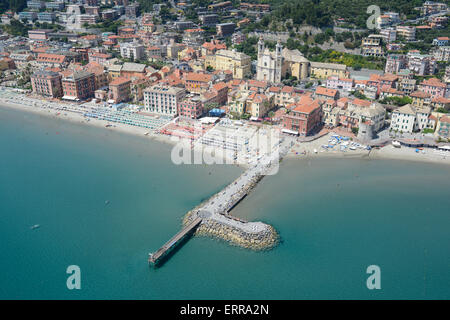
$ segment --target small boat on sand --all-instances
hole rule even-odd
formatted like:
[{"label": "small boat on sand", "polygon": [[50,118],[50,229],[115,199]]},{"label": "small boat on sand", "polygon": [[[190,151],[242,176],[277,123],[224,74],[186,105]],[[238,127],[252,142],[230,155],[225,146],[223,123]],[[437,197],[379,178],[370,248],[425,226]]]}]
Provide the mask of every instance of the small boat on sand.
[{"label": "small boat on sand", "polygon": [[395,148],[400,148],[401,146],[400,142],[395,140],[394,141],[393,139],[392,144]]}]

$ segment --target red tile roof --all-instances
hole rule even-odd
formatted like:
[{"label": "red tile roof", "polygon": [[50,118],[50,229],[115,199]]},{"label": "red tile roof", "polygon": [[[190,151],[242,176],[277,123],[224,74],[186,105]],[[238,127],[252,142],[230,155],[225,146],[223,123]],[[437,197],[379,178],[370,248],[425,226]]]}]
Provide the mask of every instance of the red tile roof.
[{"label": "red tile roof", "polygon": [[330,89],[323,87],[319,86],[318,88],[317,86],[315,93],[319,95],[322,95],[330,97],[334,97],[336,96],[338,91],[335,89]]}]

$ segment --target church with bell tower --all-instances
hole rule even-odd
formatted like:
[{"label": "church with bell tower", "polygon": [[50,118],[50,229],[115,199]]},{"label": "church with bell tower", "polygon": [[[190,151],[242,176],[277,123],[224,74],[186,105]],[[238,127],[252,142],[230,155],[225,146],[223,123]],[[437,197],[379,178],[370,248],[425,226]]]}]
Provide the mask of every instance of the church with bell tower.
[{"label": "church with bell tower", "polygon": [[303,80],[309,78],[310,63],[302,54],[299,50],[290,50],[283,47],[280,41],[278,41],[275,47],[275,51],[271,51],[267,48],[265,48],[264,41],[261,36],[257,44],[258,48],[258,54],[256,70],[256,79],[262,81],[267,81],[276,84],[281,82],[282,78],[293,76],[299,80]]},{"label": "church with bell tower", "polygon": [[257,74],[256,75],[256,80],[268,81],[273,83],[277,83],[281,82],[283,61],[283,57],[282,52],[283,48],[279,40],[275,48],[275,52],[271,52],[268,48],[265,48],[264,42],[261,36],[258,43],[258,56],[256,70]]}]

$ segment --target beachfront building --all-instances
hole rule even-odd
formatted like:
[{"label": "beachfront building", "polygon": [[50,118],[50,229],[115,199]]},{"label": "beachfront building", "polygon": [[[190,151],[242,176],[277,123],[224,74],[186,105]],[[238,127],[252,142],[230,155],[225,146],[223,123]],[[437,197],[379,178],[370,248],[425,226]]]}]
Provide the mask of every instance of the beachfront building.
[{"label": "beachfront building", "polygon": [[124,78],[120,77],[115,79],[109,83],[109,90],[110,96],[108,102],[116,104],[119,103],[129,101],[131,97],[130,87],[131,85],[131,80]]},{"label": "beachfront building", "polygon": [[145,110],[154,113],[175,116],[178,114],[179,106],[186,94],[185,90],[182,88],[167,86],[155,85],[144,90],[144,96]]},{"label": "beachfront building", "polygon": [[282,121],[283,128],[283,132],[297,134],[305,136],[311,133],[315,130],[319,128],[321,122],[322,114],[321,104],[319,100],[314,100],[308,96],[304,96],[298,103],[291,105],[287,107],[289,112],[284,115]]},{"label": "beachfront building", "polygon": [[254,119],[258,118],[262,118],[273,106],[273,97],[269,97],[263,94],[257,93],[253,93],[248,96],[247,103],[247,111]]},{"label": "beachfront building", "polygon": [[384,127],[385,121],[385,115],[386,111],[384,107],[380,104],[376,102],[371,102],[366,100],[356,99],[348,101],[348,105],[346,109],[341,109],[339,116],[339,123],[341,127],[346,129],[350,131],[357,128],[359,129],[363,124],[366,129],[371,131],[371,133],[375,133],[379,131]]},{"label": "beachfront building", "polygon": [[203,104],[200,96],[191,94],[185,99],[180,103],[179,116],[188,118],[195,119],[199,118],[203,113]]},{"label": "beachfront building", "polygon": [[448,116],[443,116],[439,118],[436,129],[436,135],[440,136],[438,137],[449,139],[450,137],[450,117]]},{"label": "beachfront building", "polygon": [[95,76],[93,73],[84,71],[75,71],[62,79],[63,94],[64,93],[63,99],[75,101],[85,100],[94,96],[95,88]]},{"label": "beachfront building", "polygon": [[55,72],[49,71],[45,71],[41,70],[43,71],[38,71],[31,75],[30,79],[33,91],[33,93],[44,96],[49,97],[61,97],[63,93],[61,79],[61,75]]},{"label": "beachfront building", "polygon": [[410,133],[422,130],[429,127],[429,120],[431,113],[431,108],[427,106],[418,107],[408,104],[393,111],[392,113],[390,129],[396,131],[406,133]]}]

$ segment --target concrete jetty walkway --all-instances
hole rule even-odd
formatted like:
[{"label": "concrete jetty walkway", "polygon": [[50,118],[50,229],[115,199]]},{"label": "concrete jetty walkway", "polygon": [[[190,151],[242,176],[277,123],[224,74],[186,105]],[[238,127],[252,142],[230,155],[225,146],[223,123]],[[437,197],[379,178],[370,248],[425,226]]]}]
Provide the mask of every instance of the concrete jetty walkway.
[{"label": "concrete jetty walkway", "polygon": [[250,192],[265,175],[275,174],[277,172],[280,160],[288,153],[293,144],[293,139],[281,139],[279,144],[276,149],[270,154],[262,156],[256,164],[248,169],[229,185],[206,201],[188,213],[185,217],[183,222],[184,228],[160,249],[150,256],[149,262],[154,263],[168,250],[166,245],[169,244],[171,249],[176,245],[177,241],[171,241],[180,234],[184,234],[184,230],[192,229],[195,224],[196,234],[217,237],[243,247],[259,250],[268,249],[277,244],[278,236],[273,227],[262,222],[248,222],[238,218],[231,216],[230,211],[234,206]]}]

